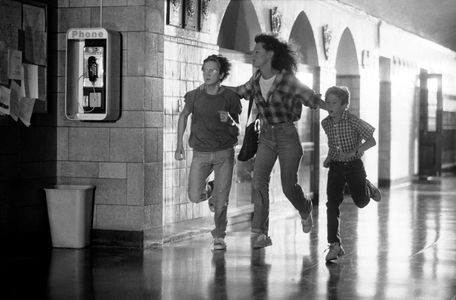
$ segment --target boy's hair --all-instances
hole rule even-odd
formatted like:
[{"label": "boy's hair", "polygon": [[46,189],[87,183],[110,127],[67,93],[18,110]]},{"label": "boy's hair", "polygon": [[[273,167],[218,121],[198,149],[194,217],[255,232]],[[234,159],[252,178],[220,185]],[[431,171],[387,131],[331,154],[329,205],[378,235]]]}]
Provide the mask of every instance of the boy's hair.
[{"label": "boy's hair", "polygon": [[297,68],[296,55],[289,44],[281,41],[272,35],[266,34],[259,34],[254,39],[256,43],[262,43],[263,47],[266,51],[272,51],[274,54],[272,59],[271,64],[273,68],[280,71],[283,69],[288,70],[286,71],[296,72]]},{"label": "boy's hair", "polygon": [[203,62],[203,64],[202,69],[206,62],[208,62],[212,61],[217,63],[219,67],[219,73],[221,74],[225,74],[220,78],[220,82],[222,82],[230,73],[231,68],[231,64],[226,57],[225,57],[221,55],[214,55],[216,54],[208,56]]},{"label": "boy's hair", "polygon": [[350,94],[349,89],[345,86],[333,86],[329,88],[328,88],[325,94],[325,98],[327,98],[330,94],[334,95],[340,99],[342,105],[347,104],[347,106],[349,105],[350,101]]}]

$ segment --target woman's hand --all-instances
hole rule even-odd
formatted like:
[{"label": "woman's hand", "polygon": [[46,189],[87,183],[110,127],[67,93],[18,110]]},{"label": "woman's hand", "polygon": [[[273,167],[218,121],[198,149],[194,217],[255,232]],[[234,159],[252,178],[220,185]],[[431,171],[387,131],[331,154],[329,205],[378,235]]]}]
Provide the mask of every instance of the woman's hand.
[{"label": "woman's hand", "polygon": [[328,168],[329,168],[331,160],[329,156],[327,157],[326,158],[323,163],[323,167]]}]

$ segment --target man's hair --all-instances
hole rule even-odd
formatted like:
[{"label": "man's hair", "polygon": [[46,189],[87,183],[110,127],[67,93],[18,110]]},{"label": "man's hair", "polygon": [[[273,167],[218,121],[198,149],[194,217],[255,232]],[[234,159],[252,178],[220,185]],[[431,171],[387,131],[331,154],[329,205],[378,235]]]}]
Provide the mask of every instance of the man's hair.
[{"label": "man's hair", "polygon": [[329,88],[328,88],[325,94],[325,98],[327,98],[330,94],[334,95],[340,99],[342,105],[346,104],[349,105],[350,101],[350,94],[349,89],[345,86],[333,86]]},{"label": "man's hair", "polygon": [[215,55],[215,54],[207,57],[203,62],[203,67],[205,63],[208,62],[212,61],[217,63],[219,67],[219,72],[220,74],[224,74],[223,77],[220,78],[220,81],[223,81],[230,73],[231,68],[231,64],[226,57],[225,57],[221,55]]},{"label": "man's hair", "polygon": [[266,51],[271,51],[274,53],[271,64],[273,68],[280,71],[284,69],[295,73],[297,69],[297,65],[295,53],[291,48],[289,44],[281,41],[274,36],[266,34],[260,34],[255,37],[255,43],[261,43]]}]

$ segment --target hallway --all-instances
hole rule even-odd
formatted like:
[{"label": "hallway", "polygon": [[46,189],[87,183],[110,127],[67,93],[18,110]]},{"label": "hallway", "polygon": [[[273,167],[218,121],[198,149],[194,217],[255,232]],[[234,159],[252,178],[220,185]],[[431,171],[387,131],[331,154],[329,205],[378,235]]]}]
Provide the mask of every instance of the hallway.
[{"label": "hallway", "polygon": [[[346,253],[337,264],[326,265],[324,261],[326,244],[326,216],[324,202],[314,212],[315,227],[310,235],[303,234],[298,217],[288,203],[272,209],[270,226],[273,245],[261,250],[251,250],[249,242],[250,222],[243,222],[230,227],[226,240],[229,249],[225,252],[212,253],[210,234],[206,234],[166,245],[161,249],[140,251],[120,249],[97,248],[78,250],[56,249],[44,254],[18,254],[8,258],[2,264],[3,286],[1,295],[9,295],[5,299],[156,299],[390,299],[456,300],[456,178],[447,176],[436,182],[416,184],[396,188],[383,192],[383,200],[379,203],[371,203],[360,211],[347,198],[342,206],[341,229],[343,243]],[[32,244],[28,251],[34,251]]]}]

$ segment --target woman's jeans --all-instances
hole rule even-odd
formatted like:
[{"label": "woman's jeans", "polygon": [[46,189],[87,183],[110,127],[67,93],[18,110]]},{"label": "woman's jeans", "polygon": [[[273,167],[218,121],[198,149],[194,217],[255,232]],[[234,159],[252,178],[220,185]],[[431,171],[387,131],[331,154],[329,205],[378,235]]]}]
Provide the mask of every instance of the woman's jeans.
[{"label": "woman's jeans", "polygon": [[339,208],[344,198],[344,192],[345,184],[347,184],[354,202],[357,207],[362,208],[368,204],[370,200],[369,192],[366,183],[366,174],[363,163],[361,159],[357,159],[349,162],[341,162],[331,161],[328,174],[327,191],[327,235],[328,243],[341,242],[339,225],[340,217],[340,212]]},{"label": "woman's jeans", "polygon": [[252,222],[252,232],[259,233],[268,234],[269,220],[269,189],[270,175],[277,158],[279,159],[282,190],[285,195],[291,203],[299,212],[303,216],[308,215],[312,208],[311,200],[306,198],[300,186],[297,182],[297,174],[303,152],[298,134],[294,123],[283,123],[275,125],[264,124],[261,129],[258,148],[254,164],[253,186],[254,194],[254,214]]},{"label": "woman's jeans", "polygon": [[226,234],[227,220],[227,209],[232,181],[234,162],[234,148],[213,152],[205,152],[193,151],[193,158],[191,164],[188,182],[188,192],[189,198],[193,203],[198,203],[207,199],[206,186],[208,177],[214,170],[214,187],[212,193],[213,201],[215,210],[214,215],[215,229],[211,232],[214,238],[220,237],[224,238]]}]

